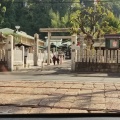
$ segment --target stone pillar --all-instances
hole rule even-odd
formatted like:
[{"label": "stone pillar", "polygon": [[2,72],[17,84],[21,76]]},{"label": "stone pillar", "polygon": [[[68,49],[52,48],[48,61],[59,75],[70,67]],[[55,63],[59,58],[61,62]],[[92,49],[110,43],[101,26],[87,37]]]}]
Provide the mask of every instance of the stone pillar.
[{"label": "stone pillar", "polygon": [[82,59],[80,58],[83,62],[84,56],[84,35],[80,35],[80,54],[83,56],[79,56],[83,58]]},{"label": "stone pillar", "polygon": [[13,43],[13,36],[11,35],[9,35],[7,39],[7,44],[6,42],[7,48],[8,53],[7,56],[8,54],[7,58],[8,68],[10,71],[13,71],[14,67],[14,56]]},{"label": "stone pillar", "polygon": [[39,37],[37,33],[35,34],[34,35],[34,66],[38,66],[38,41]]},{"label": "stone pillar", "polygon": [[72,43],[71,48],[71,70],[74,71],[75,69],[75,63],[77,59],[77,50],[75,48],[77,44],[77,35],[75,34],[73,35],[72,36],[72,40],[71,38]]},{"label": "stone pillar", "polygon": [[22,57],[23,69],[24,67],[24,55],[25,57],[24,53],[25,52],[24,48],[25,50],[24,46],[21,46],[22,53]]},{"label": "stone pillar", "polygon": [[48,54],[47,65],[50,65],[50,44],[51,32],[48,32]]}]

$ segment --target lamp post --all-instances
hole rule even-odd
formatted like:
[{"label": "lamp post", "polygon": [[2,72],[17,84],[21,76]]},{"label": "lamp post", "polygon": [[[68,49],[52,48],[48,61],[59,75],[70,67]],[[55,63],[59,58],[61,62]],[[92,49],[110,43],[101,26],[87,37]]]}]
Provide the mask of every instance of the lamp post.
[{"label": "lamp post", "polygon": [[17,31],[17,33],[20,28],[20,26],[15,26],[15,27]]}]

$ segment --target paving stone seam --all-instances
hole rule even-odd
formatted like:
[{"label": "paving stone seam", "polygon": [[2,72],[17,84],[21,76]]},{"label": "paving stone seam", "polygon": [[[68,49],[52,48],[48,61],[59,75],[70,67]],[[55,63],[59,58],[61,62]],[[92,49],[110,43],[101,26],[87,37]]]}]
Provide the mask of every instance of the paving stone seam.
[{"label": "paving stone seam", "polygon": [[[16,88],[16,87],[19,88],[49,88],[47,89],[52,88],[60,89],[57,87],[34,87],[22,86],[0,86],[0,87],[9,88],[9,87]],[[68,88],[60,88],[63,89],[70,89]],[[76,87],[76,89],[77,89],[77,88]]]},{"label": "paving stone seam", "polygon": [[29,93],[13,93],[9,92],[5,93],[6,92],[0,92],[0,93],[9,94],[13,94],[26,95],[49,95],[47,96],[52,95],[52,93],[48,94],[47,92],[47,94],[43,93],[38,94],[40,93],[33,94]]},{"label": "paving stone seam", "polygon": [[[94,111],[102,111],[107,109],[98,109],[100,108],[94,109],[86,108],[82,108],[78,107],[80,108],[76,107],[56,107],[58,106],[55,107],[47,105],[39,105],[41,106],[37,105],[19,105],[11,104],[7,104],[5,105],[0,105],[1,106],[6,106],[19,107],[24,107],[22,108],[26,107],[35,108],[45,107],[46,109],[46,107],[51,108],[64,109],[70,109],[68,110],[73,109],[81,110]],[[117,110],[118,111],[117,109],[113,109],[113,110]],[[109,109],[109,111],[110,111],[110,110]]]}]

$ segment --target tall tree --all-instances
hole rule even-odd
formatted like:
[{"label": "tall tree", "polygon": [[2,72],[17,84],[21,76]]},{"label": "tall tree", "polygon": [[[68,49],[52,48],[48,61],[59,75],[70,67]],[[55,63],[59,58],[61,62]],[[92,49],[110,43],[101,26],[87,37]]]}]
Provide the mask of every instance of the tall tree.
[{"label": "tall tree", "polygon": [[78,0],[65,0],[67,1],[61,0],[57,1],[56,5],[54,2],[56,0],[53,0],[51,1],[55,4],[52,4],[52,9],[51,9],[49,14],[51,19],[51,27],[70,27],[69,22],[70,24],[70,19],[69,19],[71,14],[77,10],[80,9],[80,1]]},{"label": "tall tree", "polygon": [[4,22],[4,16],[6,11],[6,7],[4,6],[4,2],[6,2],[2,0],[0,3],[0,28]]},{"label": "tall tree", "polygon": [[80,32],[84,33],[85,34],[90,34],[88,35],[93,36],[95,34],[94,27],[95,25],[97,30],[97,24],[102,21],[102,19],[106,16],[106,12],[107,12],[104,7],[100,5],[96,5],[96,8],[94,8],[94,6],[89,7],[85,8],[86,7],[81,6],[81,9],[75,13],[71,15],[71,24],[73,27],[72,26],[73,30],[75,28],[80,28]]},{"label": "tall tree", "polygon": [[100,27],[101,31],[103,34],[108,33],[108,34],[112,33],[116,33],[115,34],[120,32],[120,22],[118,18],[116,17],[115,16],[111,11],[108,11],[108,13],[106,17],[104,18],[102,23]]}]

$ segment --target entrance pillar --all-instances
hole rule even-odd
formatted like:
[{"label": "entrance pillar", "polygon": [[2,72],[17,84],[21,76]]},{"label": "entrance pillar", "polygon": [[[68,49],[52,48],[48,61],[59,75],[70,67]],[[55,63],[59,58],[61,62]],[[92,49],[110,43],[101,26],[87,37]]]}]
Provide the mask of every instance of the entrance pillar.
[{"label": "entrance pillar", "polygon": [[13,43],[13,36],[11,35],[9,35],[7,39],[7,44],[6,42],[7,48],[7,53],[8,51],[7,55],[7,59],[8,69],[11,71],[15,70],[14,69],[14,56]]},{"label": "entrance pillar", "polygon": [[50,44],[51,32],[48,32],[48,52],[47,56],[48,54],[47,65],[50,65]]},{"label": "entrance pillar", "polygon": [[39,37],[37,33],[35,34],[34,35],[34,66],[38,66],[38,41]]},{"label": "entrance pillar", "polygon": [[71,42],[72,40],[71,51],[71,70],[74,71],[75,69],[75,63],[77,59],[77,50],[75,49],[77,42],[77,34],[73,34],[75,35],[72,35]]}]

